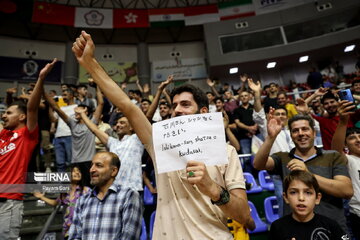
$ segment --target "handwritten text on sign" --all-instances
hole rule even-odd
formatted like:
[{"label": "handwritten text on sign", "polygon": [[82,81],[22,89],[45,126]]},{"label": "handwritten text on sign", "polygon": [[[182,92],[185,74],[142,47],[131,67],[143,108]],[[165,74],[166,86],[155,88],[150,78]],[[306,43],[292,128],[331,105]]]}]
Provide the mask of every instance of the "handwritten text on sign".
[{"label": "handwritten text on sign", "polygon": [[158,172],[161,173],[185,169],[187,161],[191,160],[204,162],[207,165],[219,165],[227,163],[226,144],[222,113],[210,113],[206,114],[201,114],[181,116],[153,124],[153,140]]}]

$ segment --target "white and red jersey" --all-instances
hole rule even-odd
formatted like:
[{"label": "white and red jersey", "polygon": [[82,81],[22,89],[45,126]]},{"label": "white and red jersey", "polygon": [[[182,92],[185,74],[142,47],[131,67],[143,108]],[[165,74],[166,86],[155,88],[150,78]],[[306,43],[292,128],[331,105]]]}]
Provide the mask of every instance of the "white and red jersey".
[{"label": "white and red jersey", "polygon": [[[33,151],[38,142],[39,134],[38,126],[33,130],[30,133],[26,125],[20,129],[11,131],[4,129],[0,132],[0,184],[24,184],[26,180],[25,174],[27,171],[28,165]],[[6,193],[0,192],[0,198],[5,198],[9,199],[22,200],[23,193]]]}]

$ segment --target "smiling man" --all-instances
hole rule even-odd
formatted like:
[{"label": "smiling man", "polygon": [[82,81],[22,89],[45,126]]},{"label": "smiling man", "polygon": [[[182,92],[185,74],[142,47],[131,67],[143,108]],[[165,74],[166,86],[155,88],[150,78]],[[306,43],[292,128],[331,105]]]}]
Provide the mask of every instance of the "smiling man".
[{"label": "smiling man", "polygon": [[100,152],[95,155],[92,161],[92,165],[90,170],[91,180],[91,184],[95,186],[93,190],[82,196],[77,201],[72,224],[69,231],[69,239],[81,239],[92,240],[105,239],[110,240],[114,239],[138,240],[140,235],[140,230],[142,214],[142,205],[138,192],[124,185],[115,184],[115,178],[120,168],[120,160],[116,154],[109,152]]},{"label": "smiling man", "polygon": [[[277,136],[283,127],[280,120],[273,118],[268,121],[268,134],[263,144],[257,153],[254,160],[254,167],[259,170],[265,169],[269,171],[273,174],[277,174],[284,178],[293,170],[301,170],[313,173],[319,184],[323,198],[320,204],[315,208],[315,212],[336,220],[337,220],[341,227],[347,232],[346,222],[343,209],[342,198],[350,199],[353,194],[353,190],[350,178],[347,170],[345,157],[337,152],[331,151],[327,151],[319,149],[314,146],[315,133],[314,126],[314,122],[311,117],[302,115],[297,115],[289,120],[288,124],[291,136],[295,146],[290,152],[278,152],[269,156],[270,151]],[[284,214],[289,213],[289,208],[286,204],[284,207]]]},{"label": "smiling man", "polygon": [[[230,240],[234,239],[227,227],[227,217],[232,218],[243,224],[248,224],[251,220],[245,189],[245,184],[241,168],[236,151],[233,147],[227,146],[228,164],[216,166],[207,166],[202,162],[194,160],[187,163],[186,169],[160,174],[156,173],[157,188],[158,192],[156,216],[152,238],[165,240],[184,239],[215,239]],[[144,144],[156,167],[157,162],[155,157],[152,139],[152,126],[140,109],[134,105],[124,92],[120,88],[106,73],[94,57],[95,47],[90,35],[83,31],[72,47],[78,61],[92,76],[97,84],[111,101],[116,106],[123,112],[139,137]],[[172,117],[184,115],[208,112],[208,101],[204,92],[191,85],[185,85],[174,89],[171,95],[172,101]]]},{"label": "smiling man", "polygon": [[8,107],[2,117],[3,125],[0,124],[0,182],[4,187],[6,184],[11,185],[11,191],[7,192],[2,191],[0,194],[0,239],[5,240],[18,238],[22,221],[23,207],[23,194],[19,192],[13,192],[15,188],[21,184],[25,184],[25,176],[32,153],[38,141],[39,130],[38,127],[38,112],[44,80],[55,64],[56,59],[51,63],[47,64],[40,72],[37,82],[26,106],[20,103],[14,103]]}]

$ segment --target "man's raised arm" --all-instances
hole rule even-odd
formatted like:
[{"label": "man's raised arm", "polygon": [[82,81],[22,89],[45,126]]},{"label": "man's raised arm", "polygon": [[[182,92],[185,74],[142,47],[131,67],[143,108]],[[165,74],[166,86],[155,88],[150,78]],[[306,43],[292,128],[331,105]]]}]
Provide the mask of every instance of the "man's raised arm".
[{"label": "man's raised arm", "polygon": [[266,137],[264,143],[263,143],[258,151],[255,156],[253,164],[254,168],[258,170],[273,170],[274,168],[274,161],[270,156],[269,158],[270,151],[277,136],[280,132],[282,128],[282,126],[280,120],[276,119],[273,117],[274,109],[270,108],[269,114],[269,118],[267,126],[268,135]]},{"label": "man's raised arm", "polygon": [[[158,108],[160,98],[163,92],[167,85],[169,85],[173,80],[173,75],[169,75],[165,81],[161,82],[161,83],[158,87],[158,89],[154,98],[151,105],[150,105],[149,109],[146,114],[146,117],[151,121],[157,108]],[[170,101],[169,104],[171,104]]]},{"label": "man's raised arm", "polygon": [[151,142],[151,125],[144,114],[142,113],[141,109],[131,102],[127,95],[107,74],[97,61],[94,56],[95,46],[91,37],[91,36],[84,31],[82,31],[81,35],[76,40],[73,45],[72,49],[80,65],[84,67],[91,75],[95,82],[100,88],[106,97],[117,107],[123,112],[128,119],[130,123],[133,127],[137,135],[143,144],[147,144]]},{"label": "man's raised arm", "polygon": [[34,130],[38,123],[38,111],[42,94],[43,90],[43,83],[46,77],[50,71],[51,71],[57,60],[56,58],[50,63],[46,64],[44,68],[40,71],[38,79],[31,95],[27,104],[27,122],[26,124],[29,131],[30,131]]}]

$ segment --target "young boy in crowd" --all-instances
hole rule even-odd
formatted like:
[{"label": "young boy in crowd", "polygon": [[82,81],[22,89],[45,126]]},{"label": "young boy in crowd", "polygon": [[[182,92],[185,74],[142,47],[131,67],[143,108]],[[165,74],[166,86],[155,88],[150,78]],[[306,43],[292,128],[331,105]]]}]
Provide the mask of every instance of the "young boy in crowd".
[{"label": "young boy in crowd", "polygon": [[270,231],[270,240],[302,240],[325,239],[349,239],[347,235],[335,221],[327,217],[314,213],[315,205],[319,204],[321,199],[321,195],[318,182],[312,174],[306,171],[294,170],[284,179],[283,190],[284,188],[283,197],[286,203],[289,204],[292,211],[292,214],[283,217],[273,222]]}]

